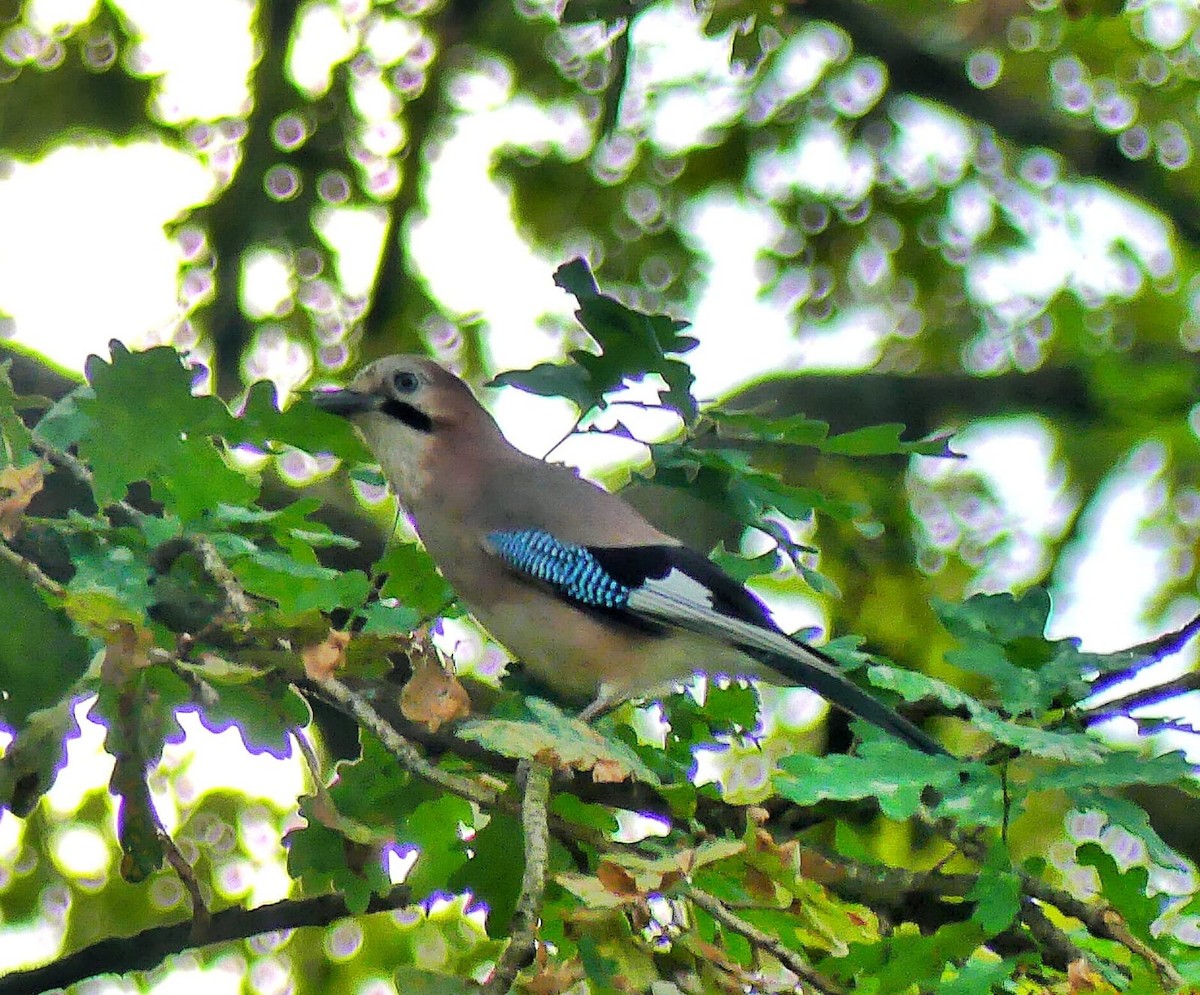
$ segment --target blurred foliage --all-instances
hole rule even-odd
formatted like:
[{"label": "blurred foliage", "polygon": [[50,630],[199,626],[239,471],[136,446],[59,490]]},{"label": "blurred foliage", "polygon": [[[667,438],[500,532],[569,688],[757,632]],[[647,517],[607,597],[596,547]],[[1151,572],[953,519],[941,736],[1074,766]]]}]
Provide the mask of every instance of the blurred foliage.
[{"label": "blurred foliage", "polygon": [[[1077,728],[1086,676],[1133,666],[1162,646],[1097,657],[1045,636],[1048,585],[1087,544],[1108,495],[1132,480],[1148,495],[1139,536],[1158,553],[1155,620],[1196,612],[1200,487],[1197,419],[1200,13],[1182,0],[976,0],[641,3],[628,0],[256,3],[251,14],[256,53],[241,117],[184,120],[163,99],[165,70],[146,57],[143,29],[118,0],[79,6],[78,22],[46,23],[48,4],[0,0],[0,159],[34,160],[65,143],[155,139],[192,154],[214,175],[214,194],[173,226],[181,249],[179,350],[212,366],[219,397],[199,396],[172,349],[94,360],[86,384],[53,399],[0,378],[0,633],[0,717],[19,734],[0,763],[0,800],[24,822],[0,865],[4,923],[56,922],[67,952],[186,915],[188,878],[161,864],[178,852],[211,907],[250,902],[229,867],[239,859],[278,865],[285,832],[294,895],[337,894],[357,913],[389,889],[383,857],[398,845],[421,847],[405,914],[356,916],[357,940],[319,929],[231,943],[268,975],[288,964],[297,991],[345,990],[380,975],[404,991],[468,991],[494,958],[520,883],[520,835],[510,813],[482,811],[402,773],[368,733],[358,759],[329,716],[291,689],[305,680],[296,651],[324,645],[331,626],[352,632],[345,659],[364,697],[393,712],[410,629],[461,610],[418,545],[398,541],[376,556],[392,517],[299,496],[282,481],[340,456],[363,492],[379,479],[347,427],[300,404],[286,407],[263,378],[280,355],[324,380],[384,352],[430,351],[476,381],[489,366],[488,315],[461,314],[434,294],[412,235],[448,140],[495,106],[528,108],[542,121],[539,137],[503,135],[490,165],[527,243],[557,274],[577,305],[578,327],[551,317],[563,360],[497,379],[577,404],[580,430],[633,438],[613,389],[645,376],[678,430],[643,447],[630,495],[768,595],[817,592],[839,632],[859,633],[881,657],[867,659],[848,636],[831,648],[875,688],[932,715],[970,776],[869,737],[854,754],[815,761],[783,705],[756,714],[736,688],[668,700],[658,734],[644,716],[618,716],[594,743],[508,697],[472,735],[429,746],[450,771],[469,763],[508,785],[513,761],[560,739],[570,771],[636,770],[655,798],[554,795],[560,833],[529,991],[646,991],[652,981],[690,991],[790,990],[778,957],[714,914],[696,888],[816,965],[832,984],[875,991],[1163,989],[1156,956],[1196,981],[1194,884],[1178,853],[1200,854],[1195,827],[1163,827],[1195,800],[1181,758],[1113,752]],[[804,343],[855,330],[874,342],[873,369],[855,375],[784,370],[718,405],[700,405],[687,359],[695,340],[673,316],[692,313],[716,281],[700,218],[719,207],[756,220],[755,290]],[[230,792],[185,801],[168,838],[154,808],[184,704],[214,730],[236,725],[247,751],[287,755],[316,709],[321,785],[300,804],[305,825]],[[93,791],[68,817],[108,847],[110,867],[79,875],[56,854],[62,821],[43,798],[80,730],[74,707],[84,699],[105,732],[113,796]],[[1057,508],[1053,525],[1021,521],[991,477],[948,454],[946,430],[1017,431],[1041,441]],[[345,211],[369,211],[386,229],[373,285],[348,290],[323,226]],[[668,838],[630,853],[595,846],[623,807],[674,818]],[[349,39],[322,81],[296,73],[302,33],[335,27]],[[1129,935],[1114,938],[1076,909],[1031,892],[1033,879],[1106,901]],[[263,314],[245,299],[246,272],[266,257],[288,272],[287,293]],[[255,857],[238,831],[250,810],[271,826],[274,850]],[[706,802],[759,802],[760,828],[720,821]],[[932,810],[983,845],[950,844],[911,818]],[[730,761],[722,784],[696,785],[696,762],[708,750]],[[490,917],[464,916],[467,891],[489,904]],[[14,381],[37,359],[16,355]],[[225,946],[193,955],[209,966]]]}]

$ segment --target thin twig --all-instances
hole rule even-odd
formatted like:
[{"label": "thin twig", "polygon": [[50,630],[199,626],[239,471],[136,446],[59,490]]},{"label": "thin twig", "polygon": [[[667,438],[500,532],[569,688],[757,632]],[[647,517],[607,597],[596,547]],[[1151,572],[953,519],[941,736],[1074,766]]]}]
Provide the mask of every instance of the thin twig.
[{"label": "thin twig", "polygon": [[[421,744],[439,752],[453,751],[460,755],[479,760],[505,773],[513,772],[504,766],[512,761],[473,742],[459,738],[445,728],[435,735],[419,724],[407,722],[402,716],[388,717],[376,712],[377,718],[402,741]],[[598,830],[565,820],[561,816],[551,815],[548,821],[552,834],[570,850],[581,842],[597,850],[639,848],[640,844],[615,844],[609,835]],[[627,792],[605,791],[587,795],[577,784],[572,792],[584,800],[603,805],[641,811],[652,811],[657,818],[670,819],[670,812],[665,806],[660,810],[653,806],[658,797],[635,789],[646,786],[626,784]],[[331,707],[356,720],[360,717],[350,703],[354,697],[365,702],[363,692],[349,687],[349,698],[338,697],[321,680],[305,679],[296,684],[307,695],[315,695]],[[490,803],[474,794],[462,796],[468,800],[518,818],[521,814],[521,801],[513,796],[497,792]],[[614,789],[619,785],[592,785],[591,788]],[[473,785],[477,792],[482,789],[474,782],[459,778],[460,782]]]},{"label": "thin twig", "polygon": [[327,806],[331,810],[336,810],[336,804],[333,800],[328,787],[322,775],[320,761],[311,742],[303,729],[294,729],[293,735],[307,767],[314,786],[314,794],[319,804]]},{"label": "thin twig", "polygon": [[187,891],[191,900],[192,917],[188,940],[191,945],[198,946],[208,942],[212,919],[212,914],[205,901],[194,870],[163,825],[154,804],[150,804],[148,807],[167,860]]},{"label": "thin twig", "polygon": [[813,968],[776,938],[736,915],[715,897],[697,888],[691,887],[684,892],[690,899],[728,929],[742,936],[755,946],[772,955],[803,982],[825,995],[843,995],[844,990]]},{"label": "thin twig", "polygon": [[1066,915],[1080,920],[1092,935],[1118,943],[1152,964],[1163,980],[1174,988],[1183,985],[1183,978],[1172,964],[1132,934],[1122,916],[1111,906],[1103,902],[1086,902],[1063,890],[1052,886],[1023,871],[1020,875],[1023,892],[1028,896],[1056,908]]},{"label": "thin twig", "polygon": [[244,628],[249,625],[249,620],[253,613],[253,607],[243,586],[226,563],[210,540],[204,536],[196,535],[187,537],[187,541],[199,557],[205,570],[221,589],[224,593],[227,607],[238,623]]},{"label": "thin twig", "polygon": [[[1096,723],[1118,717],[1130,717],[1128,713],[1139,708],[1160,704],[1175,697],[1200,689],[1200,672],[1192,671],[1171,680],[1133,691],[1117,698],[1108,700],[1097,706],[1081,708],[1085,723]],[[1185,731],[1196,732],[1194,728]]]},{"label": "thin twig", "polygon": [[[1131,666],[1100,675],[1091,685],[1090,692],[1093,696],[1104,692],[1130,679],[1147,667],[1180,650],[1184,644],[1200,631],[1200,614],[1177,629],[1161,635],[1149,641],[1117,652],[1130,657],[1135,661]],[[1099,708],[1108,709],[1114,702],[1106,702]],[[1146,689],[1142,694],[1155,689]],[[1118,655],[1114,652],[1110,657]]]},{"label": "thin twig", "polygon": [[428,762],[411,742],[399,734],[367,701],[336,678],[331,677],[313,682],[335,700],[348,707],[355,719],[374,734],[407,771],[419,777],[481,806],[495,807],[500,793],[479,785],[476,781],[447,772]]},{"label": "thin twig", "polygon": [[1026,898],[1021,903],[1019,916],[1042,951],[1043,960],[1048,964],[1065,972],[1071,964],[1081,960],[1087,961],[1087,955],[1067,937],[1065,933],[1052,923],[1039,906],[1034,902]]},{"label": "thin twig", "polygon": [[44,573],[38,565],[22,556],[4,542],[0,540],[0,557],[20,571],[27,579],[37,587],[57,598],[64,597],[65,589],[59,584]]},{"label": "thin twig", "polygon": [[552,770],[549,766],[535,761],[525,764],[525,787],[522,805],[522,820],[525,864],[521,890],[510,924],[510,940],[496,964],[494,971],[482,990],[483,995],[506,995],[511,989],[519,971],[531,962],[536,951],[537,929],[546,886],[549,835],[547,808],[549,800]]},{"label": "thin twig", "polygon": [[549,457],[572,436],[577,432],[585,417],[595,408],[590,408],[584,411],[581,411],[574,421],[570,429],[553,444],[540,458],[544,461],[548,461]]}]

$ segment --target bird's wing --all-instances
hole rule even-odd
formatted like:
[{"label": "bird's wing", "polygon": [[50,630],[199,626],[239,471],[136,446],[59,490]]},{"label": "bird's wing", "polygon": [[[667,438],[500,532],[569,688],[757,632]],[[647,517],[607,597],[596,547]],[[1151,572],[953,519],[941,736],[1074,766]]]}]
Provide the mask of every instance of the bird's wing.
[{"label": "bird's wing", "polygon": [[831,658],[780,631],[760,600],[711,561],[692,550],[676,545],[600,547],[563,542],[541,528],[491,532],[486,538],[488,549],[512,570],[549,587],[562,597],[581,606],[700,634],[734,646],[773,670],[789,683],[807,686],[835,705],[891,733],[925,753],[943,755],[947,752],[923,731],[849,680]]}]

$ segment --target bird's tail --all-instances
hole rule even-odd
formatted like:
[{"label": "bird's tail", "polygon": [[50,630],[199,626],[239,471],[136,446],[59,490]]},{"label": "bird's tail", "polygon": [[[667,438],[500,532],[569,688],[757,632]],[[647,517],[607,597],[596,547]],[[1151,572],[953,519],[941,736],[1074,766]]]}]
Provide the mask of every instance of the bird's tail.
[{"label": "bird's tail", "polygon": [[941,756],[951,755],[940,744],[913,723],[860,687],[842,673],[840,666],[831,658],[807,645],[778,634],[779,638],[788,644],[788,652],[768,650],[756,646],[741,644],[744,651],[792,683],[802,685],[814,691],[831,704],[882,729],[928,755]]},{"label": "bird's tail", "polygon": [[835,706],[871,723],[928,755],[951,756],[944,748],[918,727],[851,681],[833,659],[806,644],[783,633],[699,605],[688,599],[674,597],[667,591],[642,587],[631,592],[626,606],[635,613],[732,644],[790,683],[810,688]]}]

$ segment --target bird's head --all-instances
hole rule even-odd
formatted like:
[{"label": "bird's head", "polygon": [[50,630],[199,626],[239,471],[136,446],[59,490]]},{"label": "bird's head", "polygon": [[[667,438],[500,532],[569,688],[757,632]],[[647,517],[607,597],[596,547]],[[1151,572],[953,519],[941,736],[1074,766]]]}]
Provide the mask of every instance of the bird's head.
[{"label": "bird's head", "polygon": [[349,418],[377,458],[403,500],[416,495],[426,474],[424,466],[431,454],[441,452],[450,456],[473,441],[500,432],[492,419],[463,381],[429,358],[410,355],[396,355],[377,360],[360,371],[344,390],[316,391],[310,396],[317,408]]}]

